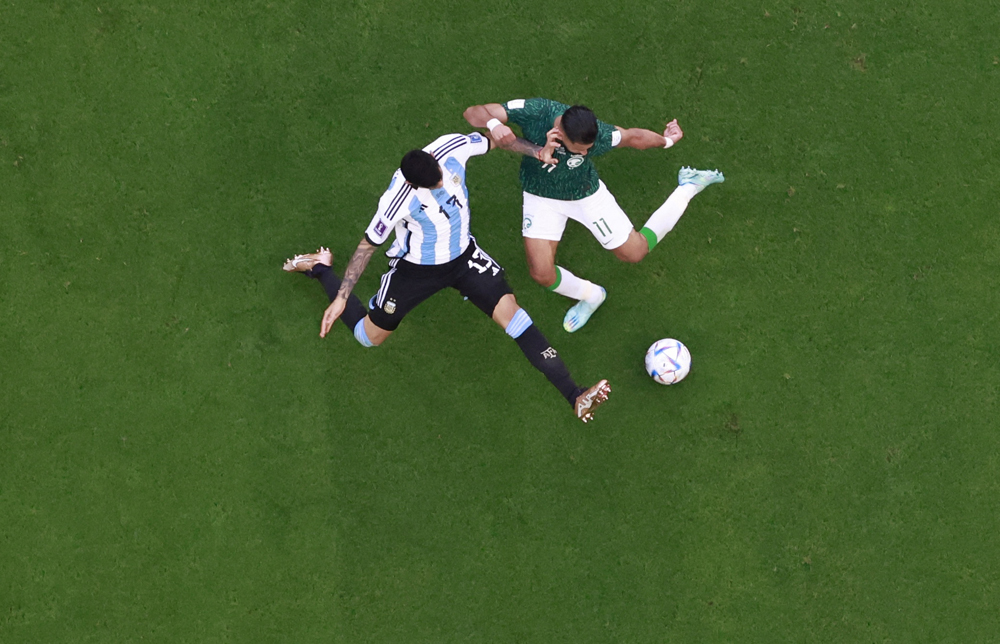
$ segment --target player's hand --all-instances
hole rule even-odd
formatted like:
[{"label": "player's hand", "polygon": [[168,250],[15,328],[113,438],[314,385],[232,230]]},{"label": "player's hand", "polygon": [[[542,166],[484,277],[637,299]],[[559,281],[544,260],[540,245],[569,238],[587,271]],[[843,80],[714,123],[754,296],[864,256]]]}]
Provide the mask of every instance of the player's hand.
[{"label": "player's hand", "polygon": [[325,310],[321,325],[320,337],[324,338],[344,311],[346,306],[346,300],[337,296]]},{"label": "player's hand", "polygon": [[554,152],[562,145],[561,136],[561,131],[554,127],[546,133],[546,143],[537,155],[538,160],[547,165],[557,165],[559,160],[554,157]]},{"label": "player's hand", "polygon": [[670,138],[675,144],[680,141],[683,136],[683,132],[678,124],[677,119],[675,119],[667,124],[663,134],[664,138]]},{"label": "player's hand", "polygon": [[505,147],[514,143],[516,136],[510,127],[504,124],[501,124],[493,129],[490,134],[498,147]]}]

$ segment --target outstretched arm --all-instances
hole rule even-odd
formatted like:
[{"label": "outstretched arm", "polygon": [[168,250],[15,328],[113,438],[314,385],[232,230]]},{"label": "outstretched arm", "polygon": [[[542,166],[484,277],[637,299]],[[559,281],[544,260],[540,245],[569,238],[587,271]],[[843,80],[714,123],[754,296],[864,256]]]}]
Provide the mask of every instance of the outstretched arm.
[{"label": "outstretched arm", "polygon": [[464,118],[474,127],[481,128],[489,128],[490,136],[499,147],[508,148],[514,141],[516,137],[510,127],[506,125],[508,119],[506,110],[501,104],[493,103],[489,104],[479,105],[468,107],[463,114]]},{"label": "outstretched arm", "polygon": [[344,310],[348,299],[358,279],[363,272],[377,247],[369,243],[366,239],[362,239],[347,266],[338,293],[325,311],[321,325],[320,337],[325,337]]},{"label": "outstretched arm", "polygon": [[496,103],[471,106],[464,111],[463,115],[467,122],[474,127],[481,128],[487,127],[487,122],[495,117],[501,123],[507,123],[507,114],[503,105]]},{"label": "outstretched arm", "polygon": [[537,145],[521,137],[517,137],[506,123],[508,119],[506,110],[501,104],[494,103],[472,106],[466,109],[463,115],[467,122],[474,127],[490,129],[489,138],[499,147],[517,153],[533,157],[546,164],[556,164],[557,160],[553,156],[553,152],[561,144],[557,141],[558,131],[554,129],[547,134],[547,143],[543,146]]},{"label": "outstretched arm", "polygon": [[662,135],[642,128],[631,128],[627,129],[615,126],[623,137],[618,147],[628,147],[641,150],[659,147],[670,147],[683,137],[683,133],[675,118],[666,127]]}]

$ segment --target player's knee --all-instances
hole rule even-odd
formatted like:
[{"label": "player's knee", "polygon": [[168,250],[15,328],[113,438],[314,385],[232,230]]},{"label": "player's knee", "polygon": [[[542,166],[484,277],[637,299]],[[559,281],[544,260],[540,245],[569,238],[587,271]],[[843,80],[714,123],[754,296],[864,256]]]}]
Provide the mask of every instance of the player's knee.
[{"label": "player's knee", "polygon": [[354,338],[364,347],[369,348],[377,345],[370,339],[365,328],[364,319],[358,321],[353,330]]},{"label": "player's knee", "polygon": [[509,293],[502,296],[493,309],[491,318],[504,329],[510,320],[517,312],[520,308],[513,294]]},{"label": "player's knee", "polygon": [[619,258],[623,261],[627,263],[639,263],[646,255],[648,251],[643,250],[631,253]]},{"label": "player's knee", "polygon": [[554,266],[537,267],[533,266],[529,266],[529,273],[533,280],[542,286],[547,288],[555,284],[557,277],[556,271]]},{"label": "player's knee", "polygon": [[387,339],[391,332],[383,330],[370,323],[366,326],[365,322],[367,318],[363,318],[354,326],[354,335],[359,344],[367,348],[379,346]]},{"label": "player's knee", "polygon": [[643,236],[633,231],[633,233],[625,244],[612,251],[619,260],[629,263],[638,263],[649,253],[648,243]]}]

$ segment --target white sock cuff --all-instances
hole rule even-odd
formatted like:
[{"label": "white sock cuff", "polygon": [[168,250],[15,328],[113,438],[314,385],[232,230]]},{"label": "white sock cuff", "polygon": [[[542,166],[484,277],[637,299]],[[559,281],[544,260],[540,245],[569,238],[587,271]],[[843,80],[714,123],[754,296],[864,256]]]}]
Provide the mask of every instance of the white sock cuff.
[{"label": "white sock cuff", "polygon": [[576,276],[564,268],[556,266],[561,278],[557,286],[551,290],[557,293],[576,300],[584,300],[596,293],[599,287],[593,283]]}]

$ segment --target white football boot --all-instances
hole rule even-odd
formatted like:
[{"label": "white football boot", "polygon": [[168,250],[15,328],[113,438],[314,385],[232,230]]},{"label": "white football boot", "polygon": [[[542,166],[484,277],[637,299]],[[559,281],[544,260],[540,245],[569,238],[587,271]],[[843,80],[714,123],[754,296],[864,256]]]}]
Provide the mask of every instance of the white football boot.
[{"label": "white football boot", "polygon": [[603,287],[599,287],[601,292],[600,300],[596,304],[592,304],[586,300],[581,300],[575,305],[568,310],[564,317],[563,325],[565,330],[571,333],[577,331],[585,325],[596,310],[603,304],[606,299],[606,291]]},{"label": "white football boot", "polygon": [[692,185],[699,186],[701,190],[710,185],[716,183],[722,183],[725,179],[723,173],[717,170],[699,170],[689,167],[682,167],[678,174],[678,185]]}]

